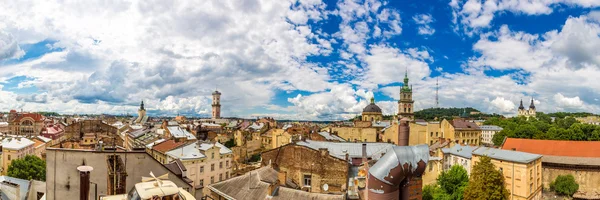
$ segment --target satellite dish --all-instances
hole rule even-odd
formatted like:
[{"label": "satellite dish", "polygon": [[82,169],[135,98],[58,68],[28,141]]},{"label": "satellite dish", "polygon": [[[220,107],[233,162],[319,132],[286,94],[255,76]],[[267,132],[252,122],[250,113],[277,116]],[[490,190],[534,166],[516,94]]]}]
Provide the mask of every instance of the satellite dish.
[{"label": "satellite dish", "polygon": [[325,184],[322,186],[324,191],[328,191],[328,187],[329,189],[328,184]]}]

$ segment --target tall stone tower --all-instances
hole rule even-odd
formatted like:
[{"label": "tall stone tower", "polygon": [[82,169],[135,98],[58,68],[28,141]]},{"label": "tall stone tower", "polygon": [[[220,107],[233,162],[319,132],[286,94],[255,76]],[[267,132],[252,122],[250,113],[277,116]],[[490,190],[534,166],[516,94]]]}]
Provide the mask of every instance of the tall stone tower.
[{"label": "tall stone tower", "polygon": [[212,119],[220,119],[220,115],[221,109],[220,99],[221,93],[218,91],[214,91],[212,94]]},{"label": "tall stone tower", "polygon": [[412,120],[414,120],[414,102],[412,98],[412,86],[408,85],[409,80],[407,76],[407,71],[405,74],[404,83],[400,90],[400,99],[398,102],[398,118],[401,119],[406,117]]},{"label": "tall stone tower", "polygon": [[146,115],[146,111],[144,107],[144,103],[145,102],[141,101],[140,108],[138,111],[138,118],[142,118]]}]

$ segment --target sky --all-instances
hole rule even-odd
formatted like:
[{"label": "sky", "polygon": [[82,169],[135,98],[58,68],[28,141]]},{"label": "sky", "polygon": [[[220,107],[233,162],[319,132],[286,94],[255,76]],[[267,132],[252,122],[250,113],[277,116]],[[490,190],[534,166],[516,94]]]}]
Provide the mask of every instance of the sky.
[{"label": "sky", "polygon": [[385,115],[396,114],[399,89],[406,73],[414,90],[415,110],[436,107],[435,95],[438,89],[439,107],[472,107],[484,112],[514,116],[521,99],[527,108],[533,97],[538,111],[547,113],[563,111],[600,113],[600,0],[399,0],[395,1],[311,0],[219,0],[177,1],[149,0],[139,1],[109,0],[64,1],[60,0],[24,1],[5,1],[0,4],[0,110],[51,111],[67,114],[135,114],[142,99],[150,115],[163,116],[183,115],[209,117],[211,112],[211,93],[217,89],[221,92],[222,116],[251,118],[269,116],[278,119],[317,120],[338,120],[357,117],[373,96]]}]

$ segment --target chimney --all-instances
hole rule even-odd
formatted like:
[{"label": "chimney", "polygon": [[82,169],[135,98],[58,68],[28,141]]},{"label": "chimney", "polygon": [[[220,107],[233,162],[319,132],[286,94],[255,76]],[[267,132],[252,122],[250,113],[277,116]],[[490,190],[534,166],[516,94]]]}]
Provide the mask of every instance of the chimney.
[{"label": "chimney", "polygon": [[94,169],[90,166],[80,166],[76,168],[79,172],[80,178],[80,200],[89,200],[90,180],[90,172]]},{"label": "chimney", "polygon": [[283,171],[279,171],[278,174],[278,178],[279,184],[284,185],[286,184],[287,177],[287,173]]},{"label": "chimney", "polygon": [[400,120],[400,121],[398,129],[398,146],[408,146],[409,144],[409,138],[410,130],[409,123],[408,119],[404,118]]},{"label": "chimney", "polygon": [[277,188],[280,186],[276,183],[273,183],[269,185],[268,188],[268,192],[267,190],[268,194],[267,195],[272,197],[275,196],[276,196],[275,193],[277,190]]},{"label": "chimney", "polygon": [[362,162],[365,163],[367,162],[367,145],[368,144],[364,143],[362,145]]},{"label": "chimney", "polygon": [[328,151],[328,149],[326,148],[319,148],[319,153],[320,151],[321,156],[325,156],[329,154]]},{"label": "chimney", "polygon": [[349,155],[346,151],[345,156],[345,160],[348,161],[349,161]]}]

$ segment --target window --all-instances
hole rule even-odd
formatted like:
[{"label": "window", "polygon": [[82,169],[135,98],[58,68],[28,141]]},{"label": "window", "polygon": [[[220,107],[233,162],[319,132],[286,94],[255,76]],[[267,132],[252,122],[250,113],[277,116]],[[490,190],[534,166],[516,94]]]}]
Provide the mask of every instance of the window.
[{"label": "window", "polygon": [[304,175],[304,186],[306,187],[310,187],[311,185],[311,175]]},{"label": "window", "polygon": [[201,166],[200,169],[200,173],[203,173],[204,169],[204,166]]},{"label": "window", "polygon": [[229,161],[226,161],[226,167],[229,167]]},{"label": "window", "polygon": [[219,174],[219,181],[222,181],[222,174]]},{"label": "window", "polygon": [[214,151],[211,155],[211,159],[214,159]]},{"label": "window", "polygon": [[220,162],[219,165],[219,169],[222,169],[223,167],[223,162]]},{"label": "window", "polygon": [[503,168],[501,167],[500,166],[499,170],[502,174],[503,171]]},{"label": "window", "polygon": [[202,187],[203,187],[203,179],[200,179],[199,186]]},{"label": "window", "polygon": [[214,171],[214,164],[211,164],[211,171]]},{"label": "window", "polygon": [[430,164],[429,167],[429,168],[430,173],[433,169],[433,165]]},{"label": "window", "polygon": [[433,137],[433,132],[431,132],[430,135],[430,137]]},{"label": "window", "polygon": [[229,172],[226,172],[225,180],[226,179],[230,178],[229,177]]},{"label": "window", "polygon": [[215,177],[211,176],[211,184],[215,183],[214,182],[214,178]]},{"label": "window", "polygon": [[10,162],[11,159],[11,155],[8,155],[8,159]]}]

